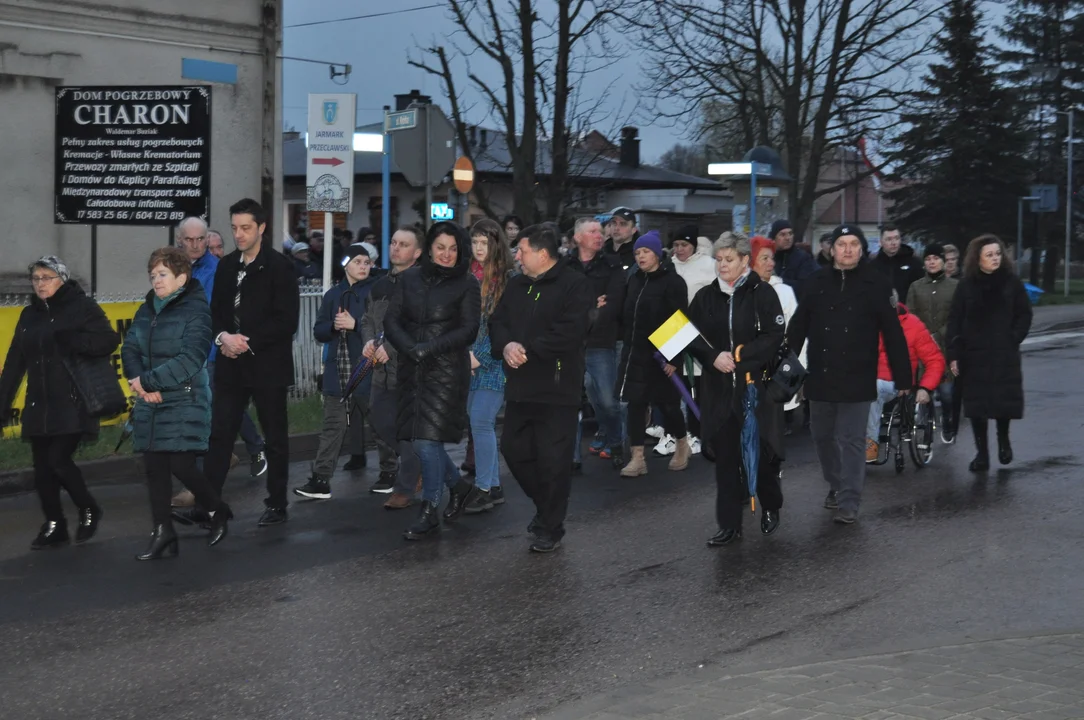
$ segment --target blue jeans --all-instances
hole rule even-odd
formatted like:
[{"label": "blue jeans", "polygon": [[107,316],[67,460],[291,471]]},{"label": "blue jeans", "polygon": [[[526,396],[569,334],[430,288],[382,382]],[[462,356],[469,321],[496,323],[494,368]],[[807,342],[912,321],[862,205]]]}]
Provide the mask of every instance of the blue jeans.
[{"label": "blue jeans", "polygon": [[444,485],[453,488],[460,480],[460,474],[454,463],[447,454],[443,443],[435,441],[415,438],[412,442],[413,449],[421,464],[422,480],[422,500],[438,505],[442,498]]},{"label": "blue jeans", "polygon": [[[264,448],[264,441],[251,418],[247,408],[243,415],[239,433],[246,446],[246,450],[250,456],[260,453]],[[208,374],[210,390],[213,396],[214,388],[215,362],[208,362],[206,366]]]},{"label": "blue jeans", "polygon": [[504,395],[502,391],[481,389],[471,391],[468,396],[467,407],[475,451],[476,487],[487,492],[491,487],[500,485],[499,472],[499,460],[497,440],[495,429],[496,418],[503,403]]},{"label": "blue jeans", "polygon": [[877,399],[872,402],[870,406],[867,428],[867,439],[878,443],[879,430],[881,423],[881,419],[885,403],[895,397],[897,392],[893,382],[877,379]]}]

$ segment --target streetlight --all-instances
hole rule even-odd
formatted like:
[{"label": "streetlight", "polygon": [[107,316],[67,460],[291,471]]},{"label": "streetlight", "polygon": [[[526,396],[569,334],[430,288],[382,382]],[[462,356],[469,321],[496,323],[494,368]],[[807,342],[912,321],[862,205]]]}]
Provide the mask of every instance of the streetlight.
[{"label": "streetlight", "polygon": [[1056,111],[1057,114],[1063,114],[1068,116],[1067,151],[1066,208],[1065,248],[1064,257],[1064,296],[1068,299],[1070,290],[1070,266],[1072,222],[1073,177],[1074,145],[1077,141],[1074,137],[1074,130],[1075,108],[1071,108],[1066,111]]}]

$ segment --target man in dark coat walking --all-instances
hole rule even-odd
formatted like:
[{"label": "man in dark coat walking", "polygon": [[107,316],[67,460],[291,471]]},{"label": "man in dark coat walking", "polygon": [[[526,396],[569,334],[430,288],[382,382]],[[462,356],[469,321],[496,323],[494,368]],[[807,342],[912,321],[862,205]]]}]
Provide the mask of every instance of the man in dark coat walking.
[{"label": "man in dark coat walking", "polygon": [[559,260],[559,237],[550,230],[538,225],[524,229],[519,245],[519,258],[525,273],[511,279],[489,322],[493,357],[504,359],[506,407],[501,448],[512,474],[536,506],[536,514],[528,529],[534,536],[529,550],[543,553],[556,551],[565,532],[564,523],[569,499],[572,456],[585,368],[585,343],[588,333],[588,315],[594,295],[586,278]]},{"label": "man in dark coat walking", "polygon": [[924,276],[923,264],[911,247],[902,243],[901,233],[895,225],[887,224],[881,229],[880,248],[871,261],[871,265],[886,276],[902,301],[908,297],[908,292],[912,283]]},{"label": "man in dark coat walking", "polygon": [[776,250],[774,258],[776,264],[775,272],[783,281],[793,289],[797,298],[801,301],[806,282],[819,268],[817,263],[807,251],[795,245],[794,231],[789,220],[781,219],[773,222],[769,232],[769,238],[776,243]]},{"label": "man in dark coat walking", "polygon": [[861,261],[865,239],[858,226],[842,225],[833,230],[833,268],[820,270],[810,281],[787,330],[789,347],[797,354],[808,340],[809,374],[805,384],[805,396],[810,402],[811,430],[822,471],[830,489],[823,507],[837,510],[833,521],[847,525],[856,522],[865,476],[865,436],[870,404],[877,396],[876,386],[879,354],[879,339],[882,335],[893,378],[900,395],[909,393],[913,382],[906,341],[895,309],[891,302],[892,290],[885,278]]},{"label": "man in dark coat walking", "polygon": [[[248,401],[253,401],[266,440],[265,449],[268,464],[266,508],[258,523],[262,527],[287,521],[288,441],[287,390],[294,382],[293,339],[298,328],[300,304],[298,284],[291,261],[273,248],[262,236],[266,228],[266,212],[255,200],[243,199],[230,207],[232,230],[238,249],[221,259],[216,274],[211,304],[212,334],[220,356],[216,362],[210,443],[204,465],[207,477],[221,495],[234,445]],[[203,521],[202,516],[188,519]],[[203,511],[197,508],[190,516]]]}]

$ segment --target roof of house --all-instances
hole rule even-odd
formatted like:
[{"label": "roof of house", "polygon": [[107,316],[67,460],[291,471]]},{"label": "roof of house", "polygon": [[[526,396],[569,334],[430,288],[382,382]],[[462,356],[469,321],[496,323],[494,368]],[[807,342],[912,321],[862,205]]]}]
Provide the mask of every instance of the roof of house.
[{"label": "roof of house", "polygon": [[[635,168],[623,165],[600,150],[596,152],[574,149],[571,155],[570,174],[578,178],[581,184],[594,183],[640,188],[685,188],[709,190],[722,190],[722,186],[717,180],[698,177],[643,164]],[[474,135],[474,148],[473,157],[477,174],[494,176],[511,175],[511,157],[503,132],[479,129]],[[306,176],[307,155],[304,137],[285,140],[283,146],[283,165],[285,178]],[[380,176],[382,169],[382,157],[379,153],[358,152],[354,153],[355,175]],[[540,177],[547,177],[552,168],[550,144],[546,141],[540,141],[535,170]],[[380,125],[359,127],[358,132],[380,132]],[[393,155],[391,165],[392,175],[399,174]]]}]

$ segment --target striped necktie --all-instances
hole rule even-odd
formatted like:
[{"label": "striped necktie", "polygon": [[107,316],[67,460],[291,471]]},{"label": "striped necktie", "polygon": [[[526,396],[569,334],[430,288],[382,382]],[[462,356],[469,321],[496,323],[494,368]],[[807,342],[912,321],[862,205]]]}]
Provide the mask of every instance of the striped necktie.
[{"label": "striped necktie", "polygon": [[235,332],[241,333],[240,322],[240,308],[242,296],[242,284],[247,272],[247,265],[243,263],[238,273],[237,280],[237,288],[234,303],[234,310]]}]

